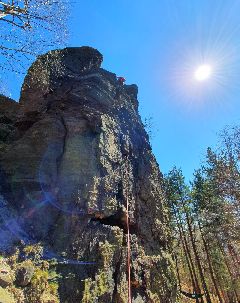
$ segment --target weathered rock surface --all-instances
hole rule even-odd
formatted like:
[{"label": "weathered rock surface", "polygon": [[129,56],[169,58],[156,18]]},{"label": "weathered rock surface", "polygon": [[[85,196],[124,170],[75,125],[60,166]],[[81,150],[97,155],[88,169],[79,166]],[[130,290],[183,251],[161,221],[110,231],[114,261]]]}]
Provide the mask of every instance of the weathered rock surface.
[{"label": "weathered rock surface", "polygon": [[13,274],[11,269],[9,265],[3,262],[0,262],[0,286],[4,288],[13,284]]},{"label": "weathered rock surface", "polygon": [[13,131],[15,128],[14,126],[18,115],[20,106],[19,103],[18,103],[11,99],[4,96],[0,95],[0,150],[3,149],[4,143]]},{"label": "weathered rock surface", "polygon": [[25,264],[23,265],[17,269],[16,274],[16,284],[19,286],[26,286],[30,283],[34,273],[34,266],[30,264]]},{"label": "weathered rock surface", "polygon": [[[4,247],[12,245],[12,240],[30,243],[41,241],[46,249],[45,254],[59,260],[58,270],[62,277],[59,281],[60,302],[77,302],[126,303],[128,290],[127,285],[127,223],[126,209],[129,202],[131,253],[131,279],[133,303],[158,302],[164,303],[174,302],[175,284],[169,240],[168,214],[162,189],[162,178],[138,112],[137,85],[119,85],[116,75],[101,68],[102,56],[97,50],[87,47],[53,51],[39,58],[30,68],[22,89],[20,104],[0,99],[0,171],[0,191],[4,213],[11,214],[12,218],[1,217],[1,235],[11,235],[9,242],[4,238]],[[10,218],[15,228],[11,230]]]}]

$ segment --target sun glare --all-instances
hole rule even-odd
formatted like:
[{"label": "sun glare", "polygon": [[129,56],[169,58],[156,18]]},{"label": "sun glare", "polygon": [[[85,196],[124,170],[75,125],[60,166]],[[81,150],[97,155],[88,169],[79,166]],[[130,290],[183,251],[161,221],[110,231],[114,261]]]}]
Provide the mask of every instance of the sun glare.
[{"label": "sun glare", "polygon": [[206,80],[211,76],[212,72],[212,67],[210,65],[206,64],[202,65],[200,65],[195,71],[194,76],[197,81],[204,81]]}]

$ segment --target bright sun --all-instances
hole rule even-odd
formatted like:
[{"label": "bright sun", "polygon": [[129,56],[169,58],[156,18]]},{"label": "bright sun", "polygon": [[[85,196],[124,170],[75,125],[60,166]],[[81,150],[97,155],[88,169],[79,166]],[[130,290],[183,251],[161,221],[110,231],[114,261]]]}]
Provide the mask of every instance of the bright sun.
[{"label": "bright sun", "polygon": [[207,64],[203,64],[203,65],[198,66],[196,70],[195,71],[194,76],[197,81],[204,81],[206,80],[211,76],[212,72],[212,68],[211,66]]}]

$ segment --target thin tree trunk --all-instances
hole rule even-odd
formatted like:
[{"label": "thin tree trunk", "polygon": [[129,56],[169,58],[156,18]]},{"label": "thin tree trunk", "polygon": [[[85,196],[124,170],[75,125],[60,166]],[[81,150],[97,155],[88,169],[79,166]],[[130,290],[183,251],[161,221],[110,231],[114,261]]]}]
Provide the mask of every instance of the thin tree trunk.
[{"label": "thin tree trunk", "polygon": [[[207,301],[207,303],[212,303],[212,301],[210,297],[210,295],[205,279],[201,263],[199,255],[197,249],[194,237],[190,220],[188,213],[185,211],[186,218],[189,232],[191,242],[195,258],[198,269],[200,276],[202,284],[205,294]],[[183,206],[185,206],[185,204],[183,201]]]},{"label": "thin tree trunk", "polygon": [[[183,248],[186,258],[189,270],[192,283],[195,294],[199,294],[201,293],[201,289],[200,289],[196,273],[194,263],[193,263],[191,254],[187,243],[186,236],[182,227],[181,221],[178,215],[177,214],[175,208],[174,210],[174,214],[176,219],[180,237],[182,244]],[[200,302],[198,297],[197,299],[196,297],[196,303],[200,303],[198,302],[204,303],[204,302],[203,298],[200,298]]]},{"label": "thin tree trunk", "polygon": [[225,293],[225,292],[222,288],[220,284],[220,286],[222,297],[223,297],[225,302],[228,303],[232,303],[230,302],[229,302],[229,298],[228,297]]},{"label": "thin tree trunk", "polygon": [[199,221],[198,220],[198,225],[201,236],[203,243],[204,248],[206,253],[207,258],[210,272],[211,278],[213,282],[216,292],[218,298],[220,303],[224,303],[220,292],[219,289],[217,282],[215,278],[214,270],[213,268],[211,259],[209,253],[209,248],[207,243],[204,237],[201,226]]},{"label": "thin tree trunk", "polygon": [[239,303],[239,301],[235,301],[235,297],[233,293],[229,291],[227,291],[227,294],[230,302],[233,303]]},{"label": "thin tree trunk", "polygon": [[[200,286],[199,285],[198,278],[196,272],[195,266],[192,258],[191,252],[188,245],[186,236],[184,231],[182,227],[180,228],[182,229],[181,231],[183,235],[183,238],[184,244],[189,261],[190,265],[192,269],[193,277],[194,275],[195,287],[195,293],[200,294],[201,292]],[[203,302],[203,299],[200,301]]]},{"label": "thin tree trunk", "polygon": [[238,269],[240,264],[240,260],[236,252],[235,251],[233,246],[231,245],[233,244],[229,244],[227,245],[229,253],[232,258],[234,264],[237,268]]},{"label": "thin tree trunk", "polygon": [[[234,283],[234,279],[233,274],[231,270],[230,266],[228,262],[226,254],[223,248],[220,240],[217,234],[216,237],[218,244],[220,250],[224,258],[225,264],[227,268],[229,274],[232,282],[233,285]],[[233,289],[235,296],[237,300],[237,302],[240,302],[240,298],[238,292],[237,290],[236,292],[235,286]]]},{"label": "thin tree trunk", "polygon": [[178,280],[179,284],[179,288],[181,292],[182,287],[181,289],[181,285],[182,285],[179,271],[179,267],[177,258],[177,254],[174,255],[176,265],[177,275]]},{"label": "thin tree trunk", "polygon": [[193,291],[196,293],[198,293],[200,291],[199,286],[198,284],[196,275],[195,270],[193,267],[193,266],[190,253],[189,254],[189,249],[188,249],[185,237],[186,236],[182,234],[181,227],[180,230],[180,237],[181,237],[183,242],[182,243],[183,247],[187,262],[191,278],[193,287]]}]

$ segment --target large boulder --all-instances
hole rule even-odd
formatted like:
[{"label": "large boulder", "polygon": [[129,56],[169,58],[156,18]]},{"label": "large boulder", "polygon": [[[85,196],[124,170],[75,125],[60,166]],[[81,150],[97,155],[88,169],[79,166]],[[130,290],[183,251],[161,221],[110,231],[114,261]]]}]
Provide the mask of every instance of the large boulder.
[{"label": "large boulder", "polygon": [[9,265],[7,264],[2,260],[1,259],[0,266],[0,286],[4,288],[13,284],[13,279],[14,279],[12,270],[11,269]]},{"label": "large boulder", "polygon": [[[60,292],[61,302],[75,302],[128,303],[127,247],[128,219],[129,214],[131,276],[130,274],[133,303],[158,302],[174,302],[176,284],[172,262],[168,221],[168,211],[162,188],[162,177],[157,163],[152,153],[148,138],[138,112],[137,85],[123,85],[118,82],[116,75],[100,68],[102,56],[97,50],[87,47],[82,48],[69,48],[52,52],[40,57],[30,69],[23,86],[20,102],[19,116],[16,122],[17,130],[0,155],[1,194],[14,211],[15,220],[20,227],[19,240],[24,236],[24,242],[42,241],[46,248],[46,255],[55,257],[59,262],[58,270],[61,275],[60,284]],[[47,81],[38,81],[43,77]]]},{"label": "large boulder", "polygon": [[31,263],[27,263],[19,266],[16,271],[16,284],[23,287],[28,285],[29,284],[30,284],[32,278],[34,273],[35,268],[34,267]]}]

